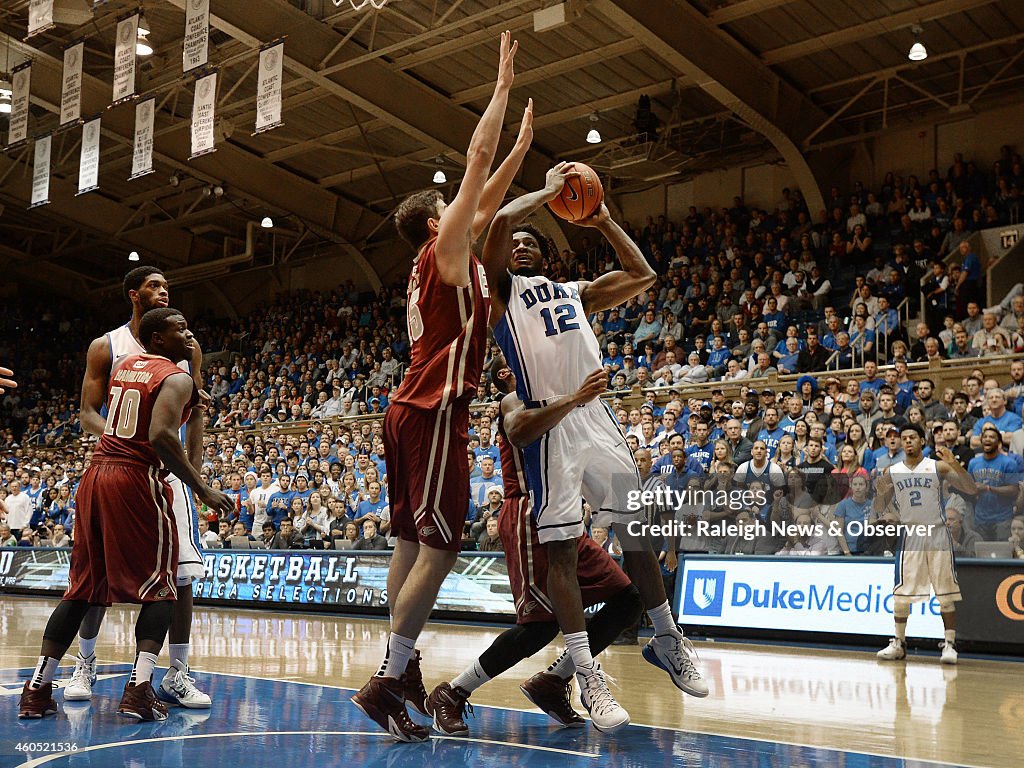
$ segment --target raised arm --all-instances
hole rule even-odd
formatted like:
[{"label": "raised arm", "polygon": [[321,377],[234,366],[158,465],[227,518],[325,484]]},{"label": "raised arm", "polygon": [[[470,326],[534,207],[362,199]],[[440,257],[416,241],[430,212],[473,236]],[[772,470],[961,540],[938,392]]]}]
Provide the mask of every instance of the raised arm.
[{"label": "raised arm", "polygon": [[509,92],[514,75],[513,60],[519,43],[511,41],[511,32],[502,32],[498,77],[493,95],[474,132],[467,150],[467,166],[458,194],[445,211],[440,221],[435,251],[438,269],[443,282],[449,285],[466,286],[470,281],[470,256],[471,234],[485,184],[496,152]]},{"label": "raised arm", "polygon": [[539,408],[527,409],[522,401],[514,394],[506,395],[501,402],[501,409],[505,434],[512,444],[520,448],[531,444],[553,428],[569,413],[575,408],[596,398],[607,389],[607,378],[604,370],[597,370],[590,374],[576,393]]},{"label": "raised arm", "polygon": [[540,190],[518,197],[499,210],[491,223],[482,253],[482,261],[491,293],[492,307],[490,324],[494,325],[504,312],[504,305],[508,295],[508,265],[514,228],[519,225],[536,210],[559,194],[567,178],[580,175],[575,171],[565,172],[568,163],[562,162],[547,172],[545,186]]},{"label": "raised arm", "polygon": [[485,230],[503,201],[513,180],[518,172],[532,142],[533,102],[531,97],[525,110],[517,139],[513,149],[495,172],[487,181],[482,192],[472,227],[471,240],[475,241]]},{"label": "raised arm", "polygon": [[111,352],[110,345],[105,335],[93,340],[88,350],[86,371],[83,380],[81,392],[79,417],[83,430],[98,437],[103,434],[106,421],[100,411],[106,403],[111,364]]},{"label": "raised arm", "polygon": [[656,274],[631,238],[611,217],[607,207],[603,202],[599,211],[594,216],[578,221],[579,225],[597,228],[613,247],[621,265],[622,269],[607,273],[588,283],[581,283],[580,294],[586,315],[618,306],[647,288],[655,282]]},{"label": "raised arm", "polygon": [[951,450],[947,447],[936,448],[935,452],[939,459],[936,466],[938,472],[942,478],[948,480],[953,487],[973,496],[978,493],[979,488],[973,477],[956,459]]},{"label": "raised arm", "polygon": [[149,434],[149,440],[165,466],[195,492],[202,503],[224,516],[234,510],[232,498],[221,492],[213,489],[204,482],[185,454],[178,432],[182,413],[191,398],[194,383],[192,379],[183,373],[170,375],[162,382],[152,413]]},{"label": "raised arm", "polygon": [[872,510],[877,515],[884,513],[891,505],[894,494],[894,489],[890,473],[887,467],[876,481],[876,494],[872,504]]}]

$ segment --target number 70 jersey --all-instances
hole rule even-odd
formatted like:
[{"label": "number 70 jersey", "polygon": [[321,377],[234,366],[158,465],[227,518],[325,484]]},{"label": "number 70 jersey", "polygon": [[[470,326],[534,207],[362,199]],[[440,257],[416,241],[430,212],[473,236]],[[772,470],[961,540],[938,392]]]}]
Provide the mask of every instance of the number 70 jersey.
[{"label": "number 70 jersey", "polygon": [[539,402],[575,393],[588,375],[602,367],[599,344],[584,312],[578,282],[556,283],[545,277],[527,277],[512,275],[510,292],[506,312],[494,329],[494,336],[517,380],[517,394],[522,400]]}]

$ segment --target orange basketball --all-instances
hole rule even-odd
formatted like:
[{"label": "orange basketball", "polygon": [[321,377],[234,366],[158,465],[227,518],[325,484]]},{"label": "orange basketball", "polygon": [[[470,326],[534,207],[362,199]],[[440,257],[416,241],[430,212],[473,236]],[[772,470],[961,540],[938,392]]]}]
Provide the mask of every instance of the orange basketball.
[{"label": "orange basketball", "polygon": [[548,202],[548,206],[554,214],[568,221],[574,222],[589,217],[596,212],[603,201],[603,187],[597,173],[591,167],[575,161],[566,168],[570,171],[577,171],[580,175],[568,178],[559,196]]}]

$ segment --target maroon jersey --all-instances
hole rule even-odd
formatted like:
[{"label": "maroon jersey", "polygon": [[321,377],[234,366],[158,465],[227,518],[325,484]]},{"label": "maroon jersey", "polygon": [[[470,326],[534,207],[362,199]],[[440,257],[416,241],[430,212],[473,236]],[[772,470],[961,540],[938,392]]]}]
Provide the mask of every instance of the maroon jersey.
[{"label": "maroon jersey", "polygon": [[[109,385],[106,426],[94,454],[95,459],[125,461],[155,467],[161,466],[161,461],[148,439],[152,413],[161,384],[169,376],[184,372],[167,358],[145,354],[126,356],[112,373]],[[198,393],[193,382],[192,396],[181,416],[182,425],[188,419],[191,409],[198,400]]]},{"label": "maroon jersey", "polygon": [[436,262],[436,237],[425,245],[414,262],[407,289],[407,312],[408,330],[411,346],[411,361],[406,375],[391,402],[423,409],[443,409],[455,401],[475,395],[482,371],[490,303],[484,267],[477,257],[471,254],[469,286],[460,287],[443,284]]},{"label": "maroon jersey", "polygon": [[499,450],[505,499],[528,496],[527,485],[524,470],[525,463],[522,451],[511,443],[504,431],[501,416],[498,420]]}]

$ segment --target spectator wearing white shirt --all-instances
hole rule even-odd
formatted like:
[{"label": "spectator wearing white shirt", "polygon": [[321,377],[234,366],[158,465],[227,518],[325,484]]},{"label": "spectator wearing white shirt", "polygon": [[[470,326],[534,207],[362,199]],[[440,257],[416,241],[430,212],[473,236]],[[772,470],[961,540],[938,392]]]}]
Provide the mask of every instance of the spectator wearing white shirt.
[{"label": "spectator wearing white shirt", "polygon": [[22,492],[20,484],[16,479],[8,484],[8,494],[3,501],[7,511],[7,522],[14,536],[20,538],[22,530],[29,526],[33,513],[33,506],[28,494]]}]

